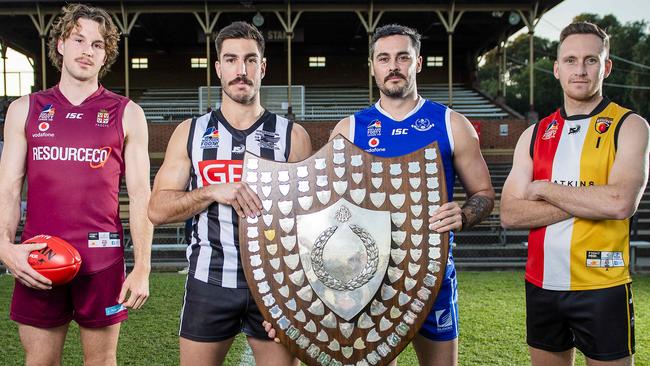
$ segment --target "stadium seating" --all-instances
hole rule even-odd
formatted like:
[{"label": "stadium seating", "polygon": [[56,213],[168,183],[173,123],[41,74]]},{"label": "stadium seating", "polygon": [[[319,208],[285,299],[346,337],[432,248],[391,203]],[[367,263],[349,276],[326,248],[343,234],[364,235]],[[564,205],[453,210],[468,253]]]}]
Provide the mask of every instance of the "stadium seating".
[{"label": "stadium seating", "polygon": [[[367,88],[333,87],[306,87],[304,99],[304,114],[301,106],[294,99],[294,107],[293,111],[298,120],[310,121],[339,120],[369,106]],[[148,89],[143,92],[138,101],[142,107],[149,122],[177,122],[206,112],[199,110],[199,95],[197,89]],[[500,119],[511,115],[473,89],[460,85],[455,85],[453,89],[453,109],[471,118]],[[286,114],[286,97],[280,87],[278,91],[269,91],[264,97],[264,105],[274,113]],[[419,87],[419,93],[424,97],[444,104],[448,104],[448,89],[446,85],[425,85]],[[213,93],[214,103],[218,104],[220,99],[219,93]]]}]

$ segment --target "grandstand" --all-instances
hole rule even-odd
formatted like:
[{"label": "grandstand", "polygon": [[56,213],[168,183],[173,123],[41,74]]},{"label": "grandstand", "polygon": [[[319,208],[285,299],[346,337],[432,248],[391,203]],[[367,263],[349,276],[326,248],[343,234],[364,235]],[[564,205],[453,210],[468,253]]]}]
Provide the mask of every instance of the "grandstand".
[{"label": "grandstand", "polygon": [[[368,89],[360,88],[332,87],[308,87],[304,88],[304,105],[293,103],[293,110],[297,120],[306,121],[340,120],[368,106]],[[136,101],[142,107],[149,122],[171,122],[178,121],[205,113],[198,89],[184,88],[152,88],[144,91]],[[497,119],[517,117],[506,111],[501,107],[494,104],[492,100],[476,91],[459,84],[454,86],[453,93],[453,108],[469,118],[478,118]],[[286,114],[286,93],[286,87],[277,87],[267,88],[263,86],[262,91],[263,104],[272,112],[280,114]],[[418,87],[420,94],[424,97],[448,105],[447,85],[435,84]],[[214,88],[212,106],[219,105],[220,101],[220,96],[218,88]]]},{"label": "grandstand", "polygon": [[[319,2],[304,0],[208,1],[106,0],[100,4],[125,24],[120,25],[129,42],[120,44],[120,56],[102,83],[108,88],[129,96],[141,105],[149,123],[152,180],[159,166],[170,135],[179,121],[205,113],[208,104],[200,89],[211,85],[210,105],[217,106],[220,97],[213,68],[214,48],[210,46],[218,29],[235,20],[251,21],[253,14],[262,14],[264,21],[260,28],[267,40],[266,54],[268,65],[263,84],[263,104],[273,112],[286,114],[289,106],[286,89],[289,84],[302,92],[292,92],[292,115],[309,131],[315,150],[325,142],[335,122],[373,103],[378,95],[368,69],[368,34],[378,25],[400,23],[414,27],[423,34],[421,51],[424,61],[422,72],[418,75],[418,90],[423,97],[451,106],[469,118],[479,132],[482,149],[488,163],[498,198],[510,167],[513,149],[519,135],[528,124],[521,115],[482,92],[477,77],[477,58],[538,18],[561,1],[505,0],[486,1],[470,0],[455,2],[443,0],[355,0]],[[54,1],[31,3],[0,0],[0,42],[28,55],[34,62],[37,90],[54,85],[58,78],[56,70],[40,61],[47,58],[39,40],[53,14],[58,13],[64,1]],[[459,233],[455,253],[459,266],[467,268],[521,268],[525,261],[527,232],[502,229],[499,224],[499,208],[498,203],[492,215],[475,229]],[[159,268],[175,269],[185,265],[184,227],[181,223],[156,227],[154,239],[154,263]],[[650,240],[650,194],[645,192],[632,228],[633,240],[641,242]],[[128,197],[123,193],[120,198],[122,219],[128,236]],[[458,184],[454,189],[456,200],[463,202],[462,189]],[[639,254],[650,255],[650,248],[640,248]],[[295,17],[293,26],[286,21],[289,13]]]}]

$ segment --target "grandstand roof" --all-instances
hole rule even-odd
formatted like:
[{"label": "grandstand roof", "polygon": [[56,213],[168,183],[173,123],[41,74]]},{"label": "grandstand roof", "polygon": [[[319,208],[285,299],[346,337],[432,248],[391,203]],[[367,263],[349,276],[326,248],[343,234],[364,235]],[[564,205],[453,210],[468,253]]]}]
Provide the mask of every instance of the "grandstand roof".
[{"label": "grandstand roof", "polygon": [[[249,20],[255,12],[259,12],[265,17],[265,24],[260,28],[264,31],[283,30],[273,11],[286,12],[287,1],[267,0],[245,1],[222,1],[126,0],[122,1],[96,1],[92,3],[119,14],[122,2],[128,13],[141,12],[130,38],[131,48],[146,52],[159,53],[202,50],[204,38],[202,30],[192,12],[202,13],[206,7],[212,12],[222,11],[216,29],[234,20]],[[292,0],[291,5],[293,12],[303,10],[302,19],[297,23],[296,42],[304,39],[311,45],[331,44],[331,52],[365,51],[367,42],[366,31],[354,11],[367,13],[370,2],[366,0],[330,0],[323,2]],[[522,20],[512,26],[508,20],[511,11],[527,11],[534,7],[536,1],[528,0],[489,1],[465,0],[455,2],[455,10],[466,10],[458,25],[454,37],[456,51],[461,54],[470,51],[474,55],[478,55],[495,45],[499,37],[510,35],[525,26]],[[373,0],[374,13],[385,11],[379,24],[393,22],[405,24],[414,27],[424,34],[424,46],[439,47],[447,45],[446,31],[435,10],[448,11],[452,2],[439,0],[413,0],[403,1]],[[36,29],[25,15],[38,13],[35,3],[0,0],[0,36],[12,47],[23,51],[33,57],[39,54],[40,43]],[[65,1],[39,1],[42,14],[58,13]],[[562,0],[550,0],[539,3],[539,14],[558,4]]]}]

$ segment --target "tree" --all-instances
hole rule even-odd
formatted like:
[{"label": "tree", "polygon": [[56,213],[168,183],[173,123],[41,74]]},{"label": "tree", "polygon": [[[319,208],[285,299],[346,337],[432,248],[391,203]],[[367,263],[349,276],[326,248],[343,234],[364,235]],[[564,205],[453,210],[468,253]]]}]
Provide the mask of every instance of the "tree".
[{"label": "tree", "polygon": [[[640,89],[636,87],[650,87],[650,67],[643,65],[650,65],[650,36],[647,32],[647,23],[640,21],[621,24],[614,15],[599,16],[595,14],[585,13],[575,17],[573,21],[587,21],[595,23],[609,33],[611,46],[610,51],[614,65],[612,73],[605,81],[604,90],[604,94],[617,103],[634,109],[643,116],[650,116],[650,90]],[[535,67],[535,108],[541,116],[547,115],[560,106],[562,102],[562,95],[559,83],[552,75],[552,66],[556,56],[558,42],[534,37]],[[529,50],[528,35],[523,34],[508,43],[506,68],[508,86],[505,103],[523,114],[528,111],[529,76],[528,72],[528,54]],[[482,89],[494,96],[498,96],[498,56],[495,49],[485,54],[485,62],[479,69],[479,80]],[[641,66],[628,62],[629,59]]]}]

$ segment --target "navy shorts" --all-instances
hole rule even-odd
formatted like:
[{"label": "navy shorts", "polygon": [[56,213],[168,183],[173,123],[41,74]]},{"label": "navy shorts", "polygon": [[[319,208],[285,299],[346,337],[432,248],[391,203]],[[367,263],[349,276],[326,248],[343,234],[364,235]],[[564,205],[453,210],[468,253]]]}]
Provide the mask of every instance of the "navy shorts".
[{"label": "navy shorts", "polygon": [[187,279],[184,300],[181,315],[179,335],[184,338],[199,342],[216,342],[229,339],[242,332],[247,335],[264,340],[270,340],[262,325],[263,317],[255,303],[251,293],[248,288],[227,288],[203,282],[189,275]]},{"label": "navy shorts", "polygon": [[562,352],[576,347],[586,356],[597,361],[612,361],[630,356],[635,353],[634,332],[634,317],[631,284],[626,284],[609,288],[593,290],[563,291],[545,290],[526,281],[527,342],[530,347],[553,352]]}]

